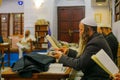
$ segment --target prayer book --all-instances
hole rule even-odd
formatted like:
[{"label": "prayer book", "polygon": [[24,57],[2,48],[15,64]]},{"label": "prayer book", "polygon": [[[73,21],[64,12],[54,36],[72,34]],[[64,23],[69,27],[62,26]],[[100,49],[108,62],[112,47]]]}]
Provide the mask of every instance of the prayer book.
[{"label": "prayer book", "polygon": [[94,55],[92,55],[91,59],[96,62],[99,66],[111,76],[114,77],[114,74],[119,72],[119,70],[117,66],[113,61],[103,49],[102,48],[99,52],[98,50],[98,53]]},{"label": "prayer book", "polygon": [[57,63],[51,63],[49,66],[48,72],[53,73],[64,73],[64,69],[63,64]]},{"label": "prayer book", "polygon": [[56,43],[50,35],[47,35],[46,38],[50,43],[53,48],[59,48]]},{"label": "prayer book", "polygon": [[56,45],[60,48],[61,46],[62,48],[62,44],[53,36],[51,36]]}]

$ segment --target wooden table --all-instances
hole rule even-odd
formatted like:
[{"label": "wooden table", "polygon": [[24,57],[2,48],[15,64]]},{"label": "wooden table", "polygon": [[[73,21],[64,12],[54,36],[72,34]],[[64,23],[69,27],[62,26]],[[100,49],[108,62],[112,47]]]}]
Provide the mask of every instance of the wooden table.
[{"label": "wooden table", "polygon": [[[0,50],[2,53],[3,55],[6,48],[7,49],[8,57],[8,64],[10,67],[10,44],[8,43],[0,43]],[[4,63],[3,61],[2,67],[4,70]]]},{"label": "wooden table", "polygon": [[11,68],[9,68],[9,69],[3,72],[2,73],[2,78],[4,78],[4,80],[59,80],[68,78],[71,71],[70,67],[69,69],[68,67],[66,71],[64,72],[66,73],[55,73],[45,72],[37,73],[33,73],[33,76],[30,78],[23,78],[19,76],[16,72],[12,72]]}]

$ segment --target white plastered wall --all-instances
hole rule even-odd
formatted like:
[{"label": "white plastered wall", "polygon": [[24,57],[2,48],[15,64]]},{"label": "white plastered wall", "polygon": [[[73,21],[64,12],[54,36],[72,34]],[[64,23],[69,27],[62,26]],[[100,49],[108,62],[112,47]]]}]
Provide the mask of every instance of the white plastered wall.
[{"label": "white plastered wall", "polygon": [[91,6],[91,0],[85,0],[85,4],[86,8],[85,13],[86,11],[85,16],[93,16],[94,18],[94,14],[101,14],[101,23],[111,24],[111,20],[110,16],[111,18],[109,10],[110,9],[106,6],[93,6],[95,7]]},{"label": "white plastered wall", "polygon": [[23,30],[30,29],[31,32],[34,36],[34,28],[35,22],[39,19],[45,19],[49,21],[50,22],[50,26],[52,34],[53,35],[57,38],[57,26],[58,28],[57,21],[57,7],[60,6],[81,6],[85,5],[85,16],[93,16],[94,18],[94,15],[92,14],[97,13],[101,13],[102,15],[102,22],[104,22],[109,23],[110,21],[109,22],[110,18],[109,20],[110,15],[109,17],[109,12],[108,8],[104,7],[91,7],[91,0],[43,0],[46,2],[38,9],[35,8],[35,4],[34,4],[33,0],[22,0],[24,1],[24,5],[21,6],[17,4],[17,0],[4,0],[3,3],[3,4],[0,8],[0,13],[11,13],[24,12],[24,27],[25,29]]},{"label": "white plastered wall", "polygon": [[[55,0],[44,0],[44,2],[40,8],[36,8],[34,3],[33,0],[26,0],[24,1],[25,5],[24,10],[24,15],[25,13],[24,18],[25,26],[24,26],[26,31],[26,29],[30,29],[32,33],[33,34],[34,34],[34,30],[35,22],[39,19],[44,19],[50,22],[50,23],[51,32],[55,32],[53,30],[53,28],[57,27],[52,25],[55,25],[55,22],[53,20],[58,16],[56,16],[54,14],[55,6],[55,2],[54,4]],[[55,17],[54,19],[54,15]],[[27,5],[28,4],[30,5]]]}]

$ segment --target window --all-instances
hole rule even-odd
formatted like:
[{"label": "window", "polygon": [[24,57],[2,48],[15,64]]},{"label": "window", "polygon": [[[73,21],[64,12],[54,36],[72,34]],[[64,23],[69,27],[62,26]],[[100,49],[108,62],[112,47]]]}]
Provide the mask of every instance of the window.
[{"label": "window", "polygon": [[9,34],[9,22],[10,14],[6,13],[4,14],[0,14],[0,34],[2,35],[3,39],[8,38]]},{"label": "window", "polygon": [[24,28],[24,14],[22,13],[14,13],[13,16],[13,35],[19,34],[23,34]]}]

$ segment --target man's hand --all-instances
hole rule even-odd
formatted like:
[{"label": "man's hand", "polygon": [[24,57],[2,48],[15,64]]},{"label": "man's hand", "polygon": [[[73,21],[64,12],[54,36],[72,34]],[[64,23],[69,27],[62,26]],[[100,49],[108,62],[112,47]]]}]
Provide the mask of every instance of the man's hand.
[{"label": "man's hand", "polygon": [[65,46],[62,47],[58,49],[54,49],[57,51],[61,51],[63,54],[67,54],[68,48]]},{"label": "man's hand", "polygon": [[60,51],[55,51],[53,55],[52,53],[52,57],[57,58],[55,59],[60,59],[60,57],[61,57],[63,53]]},{"label": "man's hand", "polygon": [[115,76],[114,80],[120,80],[120,73],[117,73],[113,76]]}]

